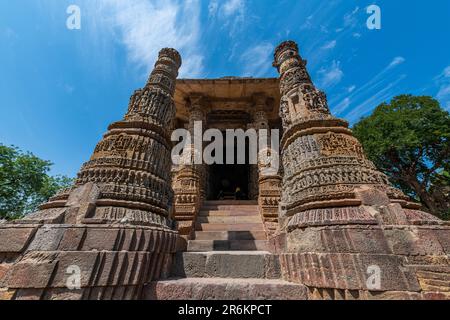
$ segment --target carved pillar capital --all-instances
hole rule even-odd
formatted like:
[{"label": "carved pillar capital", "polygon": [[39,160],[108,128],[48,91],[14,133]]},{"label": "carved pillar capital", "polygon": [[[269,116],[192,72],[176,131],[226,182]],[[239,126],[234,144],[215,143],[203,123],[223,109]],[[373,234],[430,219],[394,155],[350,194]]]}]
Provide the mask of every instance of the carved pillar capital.
[{"label": "carved pillar capital", "polygon": [[271,111],[274,105],[269,104],[270,101],[266,95],[262,93],[257,93],[252,96],[253,104],[252,112],[251,114],[253,122],[248,126],[257,130],[262,129],[269,129],[267,113]]},{"label": "carved pillar capital", "polygon": [[186,106],[189,112],[189,129],[193,128],[194,122],[197,121],[202,121],[203,125],[206,121],[206,117],[210,109],[210,104],[209,100],[205,96],[201,94],[193,93],[187,98],[186,102]]}]

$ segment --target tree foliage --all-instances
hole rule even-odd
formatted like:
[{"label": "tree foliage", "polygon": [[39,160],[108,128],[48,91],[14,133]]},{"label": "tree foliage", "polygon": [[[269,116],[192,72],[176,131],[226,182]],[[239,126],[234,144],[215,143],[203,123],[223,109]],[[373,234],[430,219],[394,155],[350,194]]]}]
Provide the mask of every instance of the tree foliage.
[{"label": "tree foliage", "polygon": [[23,152],[16,147],[11,147],[0,144],[0,219],[16,219],[36,210],[38,206],[46,201],[60,189],[70,186],[74,180],[64,176],[49,176],[48,173],[52,164],[51,162],[43,160],[30,153]]},{"label": "tree foliage", "polygon": [[353,127],[354,134],[361,141],[368,156],[380,170],[387,174],[393,184],[400,188],[407,194],[420,201],[429,212],[442,216],[448,215],[449,210],[450,162],[450,116],[448,112],[442,109],[438,101],[428,96],[401,95],[392,99],[391,103],[384,103],[377,107],[371,116],[364,118]]}]

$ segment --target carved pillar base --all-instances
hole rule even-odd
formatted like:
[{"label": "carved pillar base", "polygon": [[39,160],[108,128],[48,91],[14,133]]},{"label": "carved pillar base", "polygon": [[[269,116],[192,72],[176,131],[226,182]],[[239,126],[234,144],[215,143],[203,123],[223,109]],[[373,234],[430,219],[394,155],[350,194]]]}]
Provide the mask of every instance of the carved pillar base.
[{"label": "carved pillar base", "polygon": [[269,238],[279,232],[278,216],[279,214],[279,203],[281,196],[281,176],[269,176],[267,177],[261,177],[259,180],[259,206],[262,217],[265,225],[265,229]]},{"label": "carved pillar base", "polygon": [[196,168],[196,166],[183,167],[178,173],[177,171],[174,176],[173,186],[175,194],[175,218],[177,222],[179,234],[187,240],[191,239],[195,230],[195,223],[202,201],[202,174],[198,171],[202,168]]}]

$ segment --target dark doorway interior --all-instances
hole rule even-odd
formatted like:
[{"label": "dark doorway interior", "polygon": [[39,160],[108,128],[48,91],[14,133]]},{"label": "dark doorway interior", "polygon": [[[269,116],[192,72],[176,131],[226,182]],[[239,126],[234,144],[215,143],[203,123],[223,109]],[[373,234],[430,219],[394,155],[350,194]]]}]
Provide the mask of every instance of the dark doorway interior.
[{"label": "dark doorway interior", "polygon": [[[248,187],[249,165],[219,165],[215,164],[210,167],[210,191],[209,200],[220,200],[227,199],[244,200],[248,199]],[[235,194],[238,187],[241,191],[241,193]]]},{"label": "dark doorway interior", "polygon": [[[208,200],[248,200],[249,174],[249,170],[248,141],[246,141],[246,157],[245,164],[214,164],[209,167],[209,187]],[[234,148],[235,159],[234,163],[237,163],[237,146],[235,143],[233,147],[229,146],[228,148]],[[226,159],[227,151],[226,144],[224,144],[224,160]],[[236,192],[239,188],[240,192]]]}]

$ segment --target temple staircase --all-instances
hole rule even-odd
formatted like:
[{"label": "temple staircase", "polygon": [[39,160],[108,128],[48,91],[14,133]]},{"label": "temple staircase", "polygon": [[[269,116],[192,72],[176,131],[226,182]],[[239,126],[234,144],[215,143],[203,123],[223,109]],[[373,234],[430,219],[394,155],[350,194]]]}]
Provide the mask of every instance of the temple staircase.
[{"label": "temple staircase", "polygon": [[177,253],[175,260],[171,278],[166,280],[151,283],[145,291],[148,299],[221,299],[230,300],[263,299],[307,299],[307,289],[302,285],[281,280],[281,270],[278,256],[270,253],[266,233],[262,219],[256,201],[220,200],[222,201],[206,201],[200,211],[196,224],[195,239],[189,241],[187,251]]},{"label": "temple staircase", "polygon": [[200,211],[197,219],[195,239],[188,242],[188,252],[227,251],[267,251],[267,239],[262,219],[259,210],[257,201],[247,201],[223,200],[221,201],[206,201]]}]

